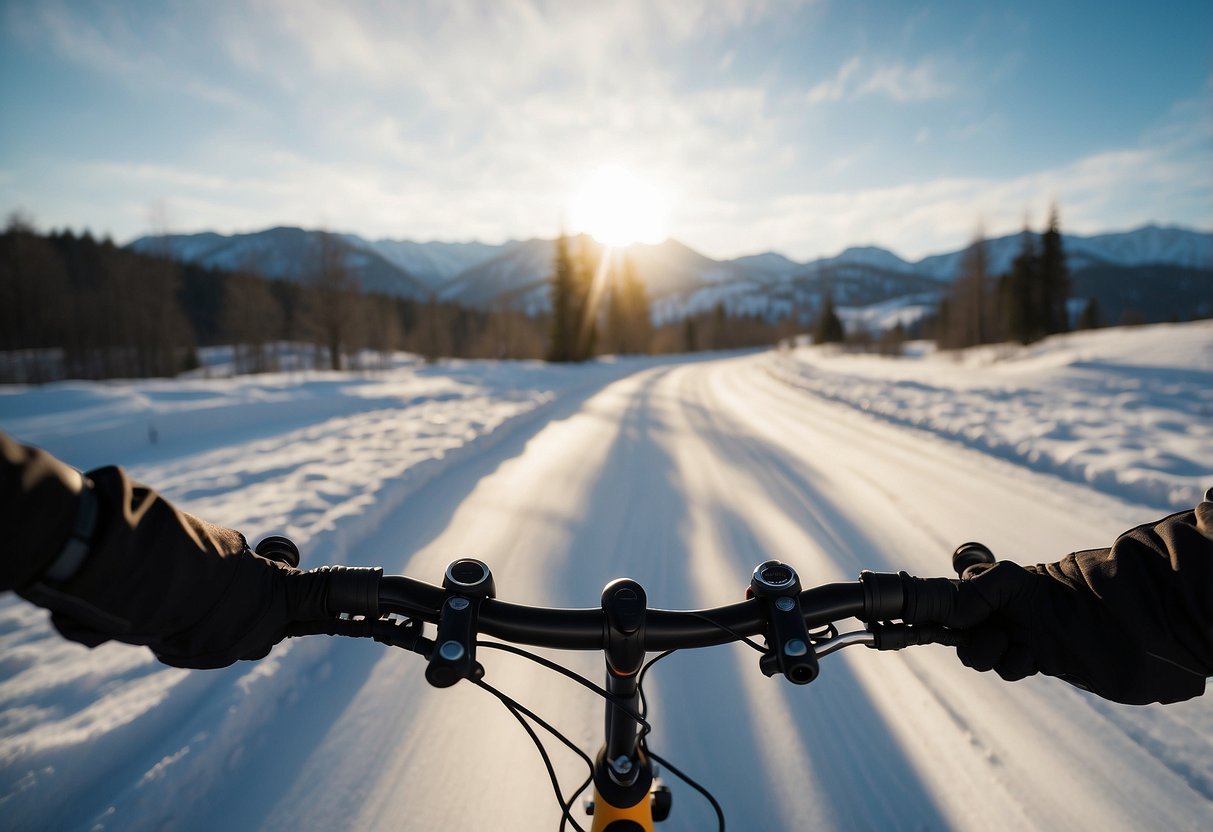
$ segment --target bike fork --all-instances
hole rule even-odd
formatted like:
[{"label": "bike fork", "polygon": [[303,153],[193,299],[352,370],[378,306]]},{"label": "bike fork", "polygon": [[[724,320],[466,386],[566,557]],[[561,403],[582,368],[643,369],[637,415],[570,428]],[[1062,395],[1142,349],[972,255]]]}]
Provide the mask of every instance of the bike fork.
[{"label": "bike fork", "polygon": [[605,745],[597,756],[594,771],[593,800],[585,807],[593,817],[591,832],[652,832],[655,824],[668,818],[671,806],[671,793],[654,775],[653,767],[647,756],[642,753],[637,754],[634,762],[625,758],[612,761],[607,759]]}]

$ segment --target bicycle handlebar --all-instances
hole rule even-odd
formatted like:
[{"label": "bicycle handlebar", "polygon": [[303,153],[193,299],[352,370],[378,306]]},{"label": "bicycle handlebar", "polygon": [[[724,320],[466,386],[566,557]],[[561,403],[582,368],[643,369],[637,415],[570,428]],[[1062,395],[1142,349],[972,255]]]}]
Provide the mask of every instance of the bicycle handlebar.
[{"label": "bicycle handlebar", "polygon": [[[953,581],[941,578],[921,579],[902,573],[863,572],[858,582],[824,584],[798,593],[799,605],[807,629],[814,630],[850,616],[868,623],[898,619],[910,622],[941,620],[951,608],[955,589]],[[602,608],[555,608],[528,606],[485,597],[478,610],[477,625],[479,632],[518,644],[568,650],[602,650],[605,644],[606,616]],[[393,613],[433,624],[439,621],[448,589],[404,576],[382,576],[379,570],[328,566],[330,581],[328,608],[331,613],[373,617]],[[645,650],[658,651],[719,645],[745,637],[765,634],[769,621],[762,599],[752,598],[733,604],[702,610],[668,610],[653,608],[645,610],[643,645]]]},{"label": "bicycle handlebar", "polygon": [[[466,558],[449,564],[441,587],[403,576],[383,576],[381,568],[320,567],[328,576],[325,606],[332,618],[297,623],[286,635],[322,634],[367,637],[426,656],[426,679],[435,687],[447,687],[465,678],[495,694],[527,729],[547,763],[548,757],[524,713],[571,746],[567,738],[483,681],[485,670],[476,659],[476,647],[489,645],[516,652],[581,681],[607,699],[604,742],[590,768],[596,804],[601,797],[604,820],[593,828],[616,828],[610,818],[664,819],[669,813],[669,790],[656,781],[650,759],[659,761],[710,799],[723,831],[723,813],[711,794],[650,751],[644,739],[649,730],[641,684],[646,670],[662,655],[646,660],[646,653],[712,646],[764,635],[759,667],[767,677],[781,673],[794,684],[807,684],[818,676],[818,658],[857,643],[885,651],[932,643],[960,646],[965,633],[932,623],[949,619],[955,603],[957,582],[941,578],[921,579],[902,573],[863,572],[856,582],[826,584],[802,590],[795,569],[771,560],[755,568],[745,601],[696,611],[649,608],[643,586],[629,579],[614,580],[603,590],[600,607],[575,609],[528,606],[497,600],[491,570],[482,562]],[[477,639],[482,633],[516,645],[605,652],[607,668],[606,689],[601,689],[526,650]],[[969,543],[957,549],[952,560],[959,575],[995,559],[981,544]],[[296,567],[299,550],[287,538],[263,540],[257,553]],[[564,820],[573,820],[556,776],[549,761],[548,770]],[[853,617],[865,622],[865,630],[840,634],[833,622]],[[424,637],[424,624],[438,625],[434,639]]]}]

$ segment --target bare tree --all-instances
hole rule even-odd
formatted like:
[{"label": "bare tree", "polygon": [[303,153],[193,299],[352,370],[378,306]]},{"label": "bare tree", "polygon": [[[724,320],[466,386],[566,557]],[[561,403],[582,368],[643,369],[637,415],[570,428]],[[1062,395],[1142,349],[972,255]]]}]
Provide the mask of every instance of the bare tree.
[{"label": "bare tree", "polygon": [[240,373],[272,372],[278,369],[274,346],[283,336],[284,318],[282,310],[266,279],[246,274],[236,273],[224,276],[221,306],[221,329],[223,339],[233,347],[235,372]]},{"label": "bare tree", "polygon": [[346,248],[334,234],[322,232],[318,237],[314,259],[311,284],[313,302],[311,312],[318,340],[327,352],[329,369],[340,370],[344,353],[349,344],[359,292],[358,282],[345,263]]},{"label": "bare tree", "polygon": [[960,271],[953,284],[947,305],[941,308],[939,342],[942,348],[953,349],[993,342],[1001,337],[1001,327],[998,321],[997,295],[990,272],[984,236],[979,234],[962,256]]}]

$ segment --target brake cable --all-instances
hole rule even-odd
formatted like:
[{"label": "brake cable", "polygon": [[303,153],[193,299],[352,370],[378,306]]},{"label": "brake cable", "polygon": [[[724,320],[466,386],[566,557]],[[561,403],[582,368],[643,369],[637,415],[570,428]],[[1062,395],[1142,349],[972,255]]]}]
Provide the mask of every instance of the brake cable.
[{"label": "brake cable", "polygon": [[[520,703],[481,679],[472,680],[474,684],[494,695],[516,719],[528,734],[538,751],[547,770],[550,781],[562,811],[561,830],[565,827],[566,821],[572,824],[576,832],[586,832],[572,817],[570,809],[577,796],[592,780],[593,764],[588,755],[556,728]],[[533,720],[582,758],[591,772],[585,783],[566,800],[563,795],[549,753],[533,728],[524,718],[523,714]]]}]

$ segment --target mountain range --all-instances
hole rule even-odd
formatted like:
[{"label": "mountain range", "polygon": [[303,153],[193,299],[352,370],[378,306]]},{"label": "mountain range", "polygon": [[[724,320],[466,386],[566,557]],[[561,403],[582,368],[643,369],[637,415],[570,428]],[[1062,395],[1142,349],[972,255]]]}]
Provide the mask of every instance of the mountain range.
[{"label": "mountain range", "polygon": [[[818,308],[824,293],[831,293],[838,305],[853,310],[889,308],[897,317],[904,306],[932,306],[945,286],[959,273],[965,249],[908,261],[888,250],[873,246],[851,247],[834,256],[800,263],[774,251],[724,261],[714,260],[672,239],[656,245],[633,244],[628,250],[648,288],[655,322],[675,320],[722,305],[732,314],[805,315]],[[507,306],[537,313],[548,308],[548,281],[554,257],[554,240],[535,239],[499,244],[370,240],[354,234],[338,234],[347,267],[357,276],[365,290],[418,299],[433,297],[483,308]],[[1077,295],[1080,284],[1111,314],[1141,292],[1168,292],[1176,309],[1164,315],[1213,314],[1213,233],[1149,225],[1132,231],[1088,236],[1064,235],[1063,244]],[[226,236],[211,232],[143,237],[129,244],[133,249],[219,269],[253,271],[274,279],[307,280],[324,232],[280,227],[257,232]],[[1023,232],[985,241],[990,271],[997,275],[1008,271],[1025,244]],[[869,324],[884,325],[878,316]]]}]

